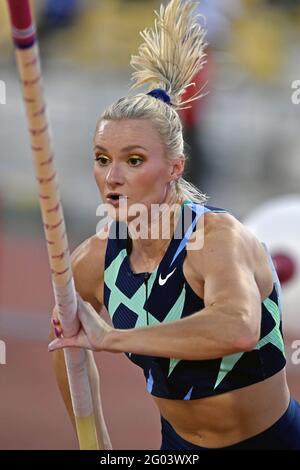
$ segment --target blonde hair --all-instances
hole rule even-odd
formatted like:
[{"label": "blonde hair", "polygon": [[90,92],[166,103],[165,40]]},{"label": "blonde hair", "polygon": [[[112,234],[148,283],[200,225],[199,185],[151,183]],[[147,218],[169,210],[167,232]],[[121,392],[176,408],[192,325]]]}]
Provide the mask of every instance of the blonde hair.
[{"label": "blonde hair", "polygon": [[[184,145],[181,121],[177,110],[182,109],[195,100],[203,96],[202,91],[203,87],[189,99],[182,102],[182,96],[187,88],[192,85],[191,81],[196,72],[205,65],[205,38],[206,32],[199,22],[200,15],[195,13],[196,2],[189,0],[171,0],[165,8],[162,4],[159,13],[155,12],[156,16],[154,29],[147,28],[140,33],[144,41],[139,48],[139,55],[132,56],[130,64],[135,70],[132,75],[133,84],[132,88],[148,85],[148,92],[156,88],[163,90],[170,96],[170,103],[165,102],[150,95],[143,93],[122,98],[106,109],[99,119],[97,126],[103,120],[142,119],[149,120],[156,129],[166,150],[167,158],[172,159],[184,154]],[[176,191],[179,197],[203,204],[208,199],[196,187],[181,177],[176,184]]]}]

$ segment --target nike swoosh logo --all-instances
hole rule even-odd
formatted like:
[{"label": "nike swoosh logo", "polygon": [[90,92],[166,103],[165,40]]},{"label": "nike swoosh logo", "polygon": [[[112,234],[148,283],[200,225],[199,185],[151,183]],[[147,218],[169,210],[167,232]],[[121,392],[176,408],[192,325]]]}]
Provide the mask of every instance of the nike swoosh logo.
[{"label": "nike swoosh logo", "polygon": [[159,280],[159,285],[162,286],[166,283],[168,279],[172,276],[176,269],[176,267],[172,272],[167,275],[163,280],[160,273]]}]

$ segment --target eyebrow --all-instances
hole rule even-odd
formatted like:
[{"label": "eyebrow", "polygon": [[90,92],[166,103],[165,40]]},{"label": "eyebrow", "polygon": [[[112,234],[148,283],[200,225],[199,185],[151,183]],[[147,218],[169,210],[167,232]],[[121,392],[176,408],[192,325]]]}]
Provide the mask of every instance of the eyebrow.
[{"label": "eyebrow", "polygon": [[[121,149],[121,152],[124,152],[129,151],[135,149],[142,149],[146,151],[148,150],[144,147],[140,145],[130,145]],[[94,148],[94,149],[98,149],[104,152],[105,152],[109,153],[109,151],[103,147],[99,145],[95,145]]]}]

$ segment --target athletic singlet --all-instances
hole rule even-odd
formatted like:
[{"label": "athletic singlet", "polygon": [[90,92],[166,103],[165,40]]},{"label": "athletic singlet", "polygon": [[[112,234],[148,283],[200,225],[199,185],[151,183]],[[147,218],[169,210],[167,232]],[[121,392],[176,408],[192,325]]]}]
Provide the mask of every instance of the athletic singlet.
[{"label": "athletic singlet", "polygon": [[[118,329],[129,329],[164,323],[184,318],[204,308],[204,300],[196,295],[186,280],[183,273],[183,264],[186,254],[186,245],[198,222],[205,212],[228,212],[223,209],[198,204],[185,200],[172,238],[163,259],[152,273],[134,273],[130,267],[127,249],[127,226],[125,222],[114,221],[110,228],[105,258],[104,287],[104,303],[112,320],[113,326]],[[188,400],[215,395],[244,387],[261,381],[273,375],[283,368],[286,364],[282,333],[280,284],[270,256],[268,255],[273,274],[273,291],[261,304],[261,332],[259,340],[253,350],[234,354],[211,360],[183,360],[126,353],[130,360],[142,368],[146,379],[148,392],[157,397]]]}]

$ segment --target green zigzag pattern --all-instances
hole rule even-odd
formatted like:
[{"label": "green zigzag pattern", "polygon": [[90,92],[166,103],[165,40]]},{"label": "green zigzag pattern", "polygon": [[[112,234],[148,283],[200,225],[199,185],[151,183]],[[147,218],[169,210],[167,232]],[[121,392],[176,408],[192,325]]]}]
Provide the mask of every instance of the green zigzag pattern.
[{"label": "green zigzag pattern", "polygon": [[[111,317],[112,318],[120,304],[124,305],[138,316],[135,328],[144,327],[146,324],[147,313],[143,306],[145,302],[145,288],[143,284],[140,287],[132,297],[128,298],[116,285],[116,283],[120,267],[127,254],[124,248],[105,271],[105,283],[112,293],[109,300],[108,311]],[[182,314],[185,301],[186,291],[184,286],[180,295],[175,303],[168,313],[163,322],[164,323],[180,319]],[[171,374],[176,366],[181,361],[179,359],[170,358],[168,377]],[[150,296],[153,286],[157,273],[157,268],[151,275],[148,281],[149,294]],[[160,322],[148,311],[149,325],[159,324]]]},{"label": "green zigzag pattern", "polygon": [[[278,305],[273,301],[268,298],[263,301],[264,305],[269,312],[272,316],[275,322],[274,328],[264,337],[259,340],[254,349],[258,350],[267,344],[272,344],[276,347],[285,355],[284,349],[284,345],[282,336],[280,332],[280,313]],[[218,386],[227,375],[234,367],[235,365],[244,353],[238,353],[233,355],[225,356],[221,363],[218,376],[215,384],[214,389]]]}]

